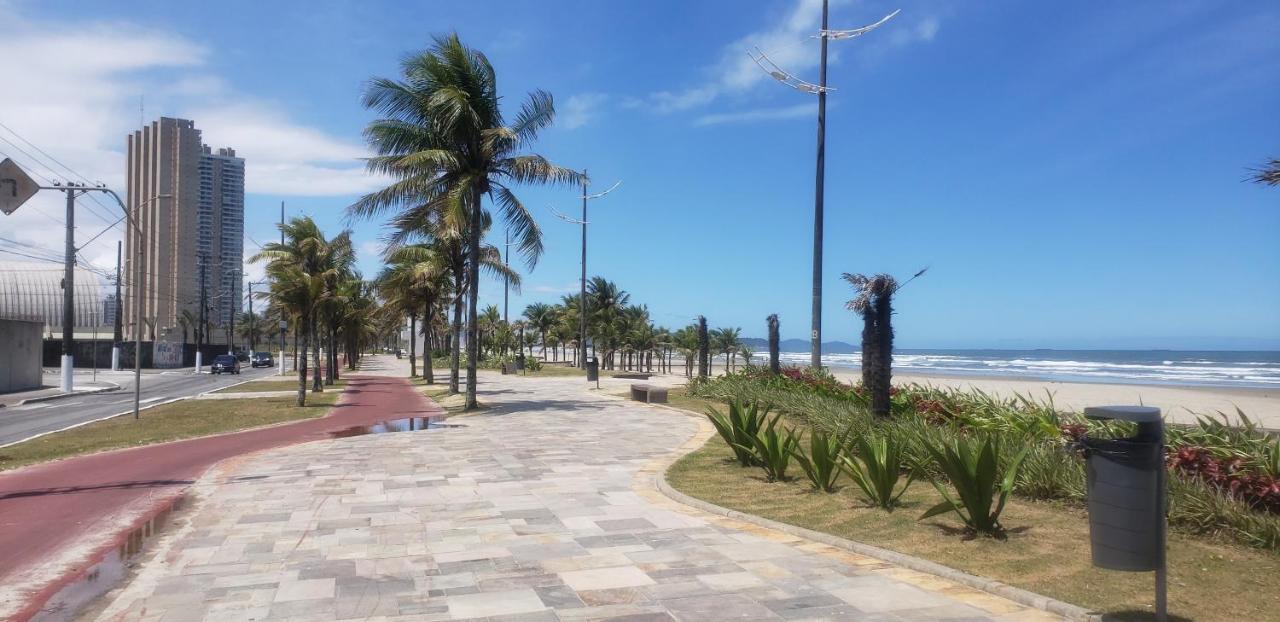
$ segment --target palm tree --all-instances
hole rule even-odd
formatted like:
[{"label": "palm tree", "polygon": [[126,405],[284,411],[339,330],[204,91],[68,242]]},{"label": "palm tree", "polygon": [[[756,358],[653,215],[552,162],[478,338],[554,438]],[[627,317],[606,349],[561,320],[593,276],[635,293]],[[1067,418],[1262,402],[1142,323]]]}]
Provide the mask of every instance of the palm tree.
[{"label": "palm tree", "polygon": [[1251,177],[1252,181],[1265,185],[1276,186],[1280,185],[1280,158],[1273,158],[1260,169],[1256,169]]},{"label": "palm tree", "polygon": [[178,315],[178,322],[182,329],[183,339],[183,343],[184,345],[188,343],[188,331],[197,324],[197,320],[190,310],[184,308]]},{"label": "palm tree", "polygon": [[896,280],[885,273],[869,277],[859,274],[844,273],[841,277],[853,287],[858,296],[847,302],[846,307],[862,316],[864,323],[862,335],[862,381],[872,398],[872,412],[877,417],[888,417],[890,413],[890,397],[893,332],[891,324],[892,310],[892,297],[899,287]]},{"label": "palm tree", "polygon": [[417,322],[420,313],[423,320],[423,333],[426,337],[424,351],[424,375],[428,384],[434,384],[434,374],[430,344],[436,309],[449,293],[449,277],[448,264],[440,247],[429,243],[420,243],[388,248],[385,258],[388,264],[377,279],[378,287],[388,312],[400,318],[407,316],[410,322],[410,352],[411,376],[417,377],[416,348],[418,331]]},{"label": "palm tree", "polygon": [[768,338],[769,360],[769,368],[771,373],[776,375],[780,373],[779,349],[780,344],[779,329],[779,319],[777,314],[772,314],[767,317]]},{"label": "palm tree", "polygon": [[542,358],[547,359],[546,347],[547,348],[548,335],[554,327],[556,322],[555,309],[551,305],[539,302],[528,305],[522,314],[528,321],[530,326],[539,333],[542,349]]},{"label": "palm tree", "polygon": [[364,94],[364,105],[385,115],[369,124],[365,134],[377,155],[368,161],[369,170],[396,179],[390,186],[361,198],[350,210],[356,215],[370,216],[388,209],[438,214],[464,236],[467,259],[468,303],[468,348],[466,409],[476,408],[476,368],[478,357],[478,286],[483,226],[483,196],[500,208],[520,254],[531,269],[543,251],[541,232],[535,220],[510,188],[514,184],[581,184],[584,175],[555,165],[539,155],[520,154],[554,118],[552,95],[543,91],[531,92],[511,126],[506,126],[501,112],[494,69],[483,54],[464,45],[455,34],[437,38],[430,49],[409,57],[402,62],[402,80],[374,78]]},{"label": "palm tree", "polygon": [[[317,307],[324,301],[328,291],[327,282],[338,275],[334,264],[335,244],[340,245],[345,241],[349,246],[349,236],[345,234],[333,240],[327,240],[314,221],[308,217],[299,217],[280,226],[286,241],[268,243],[250,261],[268,260],[266,271],[272,282],[268,295],[274,303],[295,317],[302,354],[298,365],[299,387],[296,403],[299,407],[305,405],[307,373],[306,351],[315,338]],[[317,368],[312,391],[322,391],[319,373],[319,353],[317,348],[314,354]]]},{"label": "palm tree", "polygon": [[738,353],[744,358],[744,365],[750,367],[752,358],[755,352],[746,344],[741,344],[738,349]]}]

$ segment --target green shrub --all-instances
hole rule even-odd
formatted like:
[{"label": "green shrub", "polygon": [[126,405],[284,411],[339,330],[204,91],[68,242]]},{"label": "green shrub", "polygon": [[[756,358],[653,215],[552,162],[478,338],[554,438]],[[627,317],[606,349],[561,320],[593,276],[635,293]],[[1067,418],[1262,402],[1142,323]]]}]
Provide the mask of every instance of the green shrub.
[{"label": "green shrub", "polygon": [[708,408],[706,415],[720,435],[733,451],[739,464],[744,467],[757,465],[758,461],[755,456],[754,441],[768,415],[769,407],[764,407],[762,412],[759,403],[754,402],[747,404],[739,400],[729,401],[729,412],[727,416],[714,408]]},{"label": "green shrub", "polygon": [[811,430],[809,437],[809,449],[807,453],[798,445],[793,452],[793,456],[804,472],[814,488],[821,491],[831,493],[837,491],[836,482],[840,473],[840,467],[843,457],[843,439],[819,430]]},{"label": "green shrub", "polygon": [[1038,442],[1028,447],[1026,456],[1022,463],[1014,489],[1015,493],[1028,498],[1046,500],[1060,499],[1073,500],[1084,500],[1086,481],[1083,460],[1072,452],[1064,444],[1053,442]]},{"label": "green shrub", "polygon": [[782,481],[787,479],[786,473],[792,456],[799,441],[799,434],[793,430],[778,425],[782,415],[778,413],[766,425],[753,439],[751,447],[741,446],[753,450],[754,456],[760,467],[764,470],[769,481]]},{"label": "green shrub", "polygon": [[914,469],[910,469],[906,482],[894,493],[905,466],[903,459],[903,444],[890,435],[864,435],[855,442],[857,456],[842,455],[842,469],[862,491],[870,504],[891,511],[914,479]]},{"label": "green shrub", "polygon": [[958,437],[952,442],[936,446],[930,443],[925,445],[934,462],[944,473],[955,490],[957,498],[953,498],[946,488],[935,481],[930,481],[946,500],[923,513],[920,520],[948,512],[955,512],[970,530],[978,534],[1002,537],[1004,530],[999,518],[1016,481],[1019,466],[1027,452],[1026,447],[1019,451],[1004,469],[1003,478],[998,480],[999,470],[1000,443],[996,436],[983,435],[976,437]]},{"label": "green shrub", "polygon": [[1248,504],[1223,494],[1221,490],[1199,479],[1171,473],[1168,478],[1169,490],[1169,524],[1178,529],[1199,534],[1218,534],[1227,536],[1243,544],[1254,547],[1280,551],[1280,515],[1255,511]]}]

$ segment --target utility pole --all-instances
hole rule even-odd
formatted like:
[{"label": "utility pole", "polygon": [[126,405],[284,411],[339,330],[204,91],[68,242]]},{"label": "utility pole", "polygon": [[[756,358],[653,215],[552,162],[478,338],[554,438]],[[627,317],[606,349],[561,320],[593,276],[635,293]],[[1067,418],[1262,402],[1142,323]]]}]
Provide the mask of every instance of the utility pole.
[{"label": "utility pole", "polygon": [[248,289],[249,325],[249,354],[251,358],[255,350],[256,343],[255,334],[255,325],[256,323],[253,311],[253,294],[252,290],[253,282],[247,282]]},{"label": "utility pole", "polygon": [[820,75],[818,84],[813,84],[800,79],[784,70],[771,60],[758,48],[749,56],[774,79],[791,88],[818,96],[817,150],[816,161],[812,281],[811,368],[821,368],[821,340],[824,203],[826,93],[833,89],[827,86],[828,41],[858,37],[880,26],[899,13],[897,9],[874,24],[850,30],[830,30],[828,21],[829,1],[823,0],[821,26],[818,36],[820,43]]},{"label": "utility pole", "polygon": [[121,346],[123,339],[123,327],[121,285],[122,253],[122,241],[118,241],[117,248],[117,264],[115,290],[115,305],[112,359],[111,367],[113,371],[119,371],[119,358]]},{"label": "utility pole", "polygon": [[202,343],[206,337],[204,333],[208,329],[205,323],[206,313],[206,297],[205,283],[206,261],[203,255],[198,255],[199,262],[199,279],[200,283],[199,304],[199,315],[197,319],[198,324],[196,332],[196,342],[197,350],[195,354],[195,373],[198,374],[202,373]]},{"label": "utility pole", "polygon": [[61,353],[61,391],[69,394],[73,389],[74,357],[74,328],[75,318],[74,309],[74,268],[75,264],[74,223],[75,189],[74,184],[69,182],[64,190],[66,197],[65,265],[63,283],[63,335]]}]

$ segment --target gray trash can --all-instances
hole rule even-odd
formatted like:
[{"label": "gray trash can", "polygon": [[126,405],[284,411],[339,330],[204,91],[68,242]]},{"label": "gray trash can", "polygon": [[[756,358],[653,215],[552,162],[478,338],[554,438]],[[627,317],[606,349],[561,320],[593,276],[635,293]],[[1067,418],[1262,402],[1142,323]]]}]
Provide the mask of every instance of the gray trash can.
[{"label": "gray trash can", "polygon": [[1158,408],[1135,406],[1109,406],[1085,408],[1085,416],[1094,419],[1127,421],[1137,425],[1135,436],[1119,439],[1085,438],[1087,493],[1093,564],[1098,567],[1124,571],[1155,571],[1163,565],[1165,507],[1163,422]]},{"label": "gray trash can", "polygon": [[587,380],[590,382],[598,382],[599,378],[599,366],[598,359],[592,358],[587,360],[586,364]]}]

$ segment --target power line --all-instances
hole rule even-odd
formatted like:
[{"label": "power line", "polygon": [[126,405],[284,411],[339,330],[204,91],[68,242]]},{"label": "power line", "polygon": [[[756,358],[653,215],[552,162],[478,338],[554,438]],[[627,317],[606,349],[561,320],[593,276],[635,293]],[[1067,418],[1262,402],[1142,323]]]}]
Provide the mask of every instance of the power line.
[{"label": "power line", "polygon": [[[97,184],[64,164],[24,137],[16,131],[0,122],[0,128],[4,129],[35,150],[42,154],[85,183],[92,186]],[[57,174],[52,167],[32,156],[6,139],[3,140],[10,144],[41,164],[51,173]],[[94,195],[89,195],[90,200],[109,213],[111,210]],[[102,216],[97,211],[86,205],[89,210],[105,222],[109,222],[111,218]]]}]

